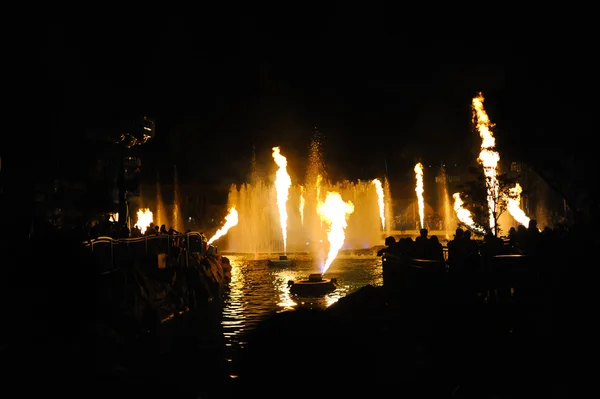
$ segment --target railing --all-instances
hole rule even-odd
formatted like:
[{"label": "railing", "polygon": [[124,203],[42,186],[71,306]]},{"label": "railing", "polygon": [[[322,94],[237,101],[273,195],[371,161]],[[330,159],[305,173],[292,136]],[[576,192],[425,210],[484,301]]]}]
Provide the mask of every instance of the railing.
[{"label": "railing", "polygon": [[[125,258],[147,257],[161,254],[165,254],[166,258],[169,259],[177,252],[183,250],[188,254],[197,253],[205,255],[208,249],[203,241],[203,236],[199,233],[193,232],[183,234],[173,235],[160,234],[129,238],[114,239],[113,237],[101,236],[96,239],[83,242],[83,245],[90,250],[98,265],[103,265],[101,273],[109,273],[114,270],[120,259]],[[186,256],[186,266],[188,261],[188,256]]]}]

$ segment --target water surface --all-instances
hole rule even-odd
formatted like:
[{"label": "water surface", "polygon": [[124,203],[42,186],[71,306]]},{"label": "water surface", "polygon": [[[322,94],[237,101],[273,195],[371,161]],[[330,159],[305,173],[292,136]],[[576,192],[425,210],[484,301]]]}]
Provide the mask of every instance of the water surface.
[{"label": "water surface", "polygon": [[343,255],[337,257],[323,278],[337,278],[338,287],[334,292],[319,298],[296,297],[290,293],[288,283],[291,280],[307,279],[308,275],[320,271],[315,261],[306,256],[292,255],[288,258],[297,260],[296,265],[284,268],[268,266],[268,258],[277,260],[278,256],[256,255],[222,254],[229,259],[232,266],[230,292],[226,295],[223,313],[223,332],[228,355],[227,362],[235,362],[238,352],[244,348],[244,334],[252,329],[261,321],[273,314],[286,311],[292,311],[298,307],[325,308],[333,304],[343,297],[367,285],[383,285],[382,275],[381,258],[375,256]]}]

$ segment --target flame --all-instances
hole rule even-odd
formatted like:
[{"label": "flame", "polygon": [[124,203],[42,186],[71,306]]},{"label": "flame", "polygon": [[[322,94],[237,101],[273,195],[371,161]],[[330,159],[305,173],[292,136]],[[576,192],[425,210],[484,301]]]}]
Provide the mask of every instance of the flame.
[{"label": "flame", "polygon": [[494,216],[496,212],[496,202],[499,192],[499,185],[497,179],[497,166],[500,159],[499,153],[495,149],[495,139],[492,132],[494,125],[490,120],[483,106],[484,97],[480,94],[472,100],[473,122],[477,121],[476,126],[482,139],[481,150],[477,161],[482,164],[486,178],[487,194],[487,198],[489,213],[489,220],[491,230],[495,230],[495,221]]},{"label": "flame", "polygon": [[153,213],[147,208],[142,208],[144,209],[139,209],[137,212],[137,220],[136,225],[140,230],[144,234],[146,230],[153,221]]},{"label": "flame", "polygon": [[379,212],[382,225],[382,230],[386,231],[385,230],[385,215],[384,210],[385,212],[384,203],[384,192],[381,181],[379,179],[375,179],[371,181],[375,185],[378,198]]},{"label": "flame", "polygon": [[300,199],[299,208],[301,224],[303,227],[304,223],[304,211],[305,203],[304,192],[304,188],[301,184],[300,189]]},{"label": "flame", "polygon": [[509,212],[517,222],[527,227],[529,223],[530,219],[520,207],[520,201],[522,190],[522,188],[518,182],[514,187],[510,189],[510,196],[506,200],[507,204],[507,208]]},{"label": "flame", "polygon": [[282,232],[284,248],[284,253],[287,253],[287,224],[288,218],[286,205],[288,200],[290,185],[291,187],[291,179],[286,169],[287,165],[287,158],[280,154],[280,147],[273,147],[273,153],[272,155],[279,168],[276,173],[275,185],[277,194],[277,202],[279,210],[281,228]]},{"label": "flame", "polygon": [[347,217],[354,212],[354,206],[352,202],[345,202],[339,193],[335,192],[328,192],[324,202],[319,201],[317,207],[317,211],[322,221],[328,224],[327,236],[330,246],[326,260],[321,271],[322,274],[326,272],[342,247],[345,239],[345,229],[347,226]]},{"label": "flame", "polygon": [[109,221],[114,222],[118,222],[119,218],[119,216],[118,212],[116,213],[109,213]]},{"label": "flame", "polygon": [[415,165],[414,169],[416,178],[416,186],[415,190],[417,195],[419,211],[420,222],[421,228],[424,228],[424,199],[423,194],[424,190],[423,179],[423,167],[420,162]]},{"label": "flame", "polygon": [[460,193],[453,193],[454,203],[454,209],[459,220],[466,225],[472,230],[482,233],[484,233],[484,230],[476,225],[473,219],[470,211],[462,207],[464,203],[460,197]]},{"label": "flame", "polygon": [[235,207],[231,207],[227,216],[225,216],[225,224],[219,229],[217,231],[213,236],[213,237],[208,240],[208,244],[210,244],[221,237],[225,235],[231,227],[237,226],[239,220],[238,217],[238,213]]}]

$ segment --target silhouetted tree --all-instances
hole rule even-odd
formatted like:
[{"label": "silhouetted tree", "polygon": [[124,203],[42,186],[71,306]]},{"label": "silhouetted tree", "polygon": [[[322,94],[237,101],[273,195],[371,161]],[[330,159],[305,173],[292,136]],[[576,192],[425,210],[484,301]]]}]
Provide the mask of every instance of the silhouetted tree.
[{"label": "silhouetted tree", "polygon": [[[497,237],[502,231],[498,222],[501,216],[507,209],[508,199],[516,199],[515,195],[510,190],[515,187],[517,179],[504,173],[497,175],[498,193],[491,196],[495,205],[491,213],[488,204],[488,190],[492,185],[491,179],[484,175],[482,167],[470,167],[469,172],[473,175],[473,179],[468,181],[464,184],[458,186],[461,193],[464,208],[469,210],[475,223],[487,232],[491,232]],[[490,215],[492,218],[495,226],[493,230],[490,227]],[[460,221],[458,225],[464,225]]]}]

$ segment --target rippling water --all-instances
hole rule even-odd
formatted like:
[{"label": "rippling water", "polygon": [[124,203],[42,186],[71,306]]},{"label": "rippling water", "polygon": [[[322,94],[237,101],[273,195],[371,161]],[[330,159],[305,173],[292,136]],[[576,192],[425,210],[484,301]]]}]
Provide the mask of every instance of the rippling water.
[{"label": "rippling water", "polygon": [[[293,310],[299,307],[325,308],[333,304],[346,295],[357,290],[366,285],[383,285],[381,257],[371,256],[357,256],[341,255],[337,257],[323,278],[337,278],[338,287],[335,291],[321,298],[302,298],[290,294],[288,280],[307,279],[309,274],[319,271],[318,266],[311,258],[291,255],[288,258],[297,260],[297,265],[285,268],[271,267],[267,265],[268,257],[260,256],[225,254],[232,266],[230,292],[226,295],[222,321],[226,344],[231,355],[230,362],[234,361],[236,354],[244,345],[244,335],[261,321],[274,313]],[[271,259],[279,258],[271,255]]]}]

